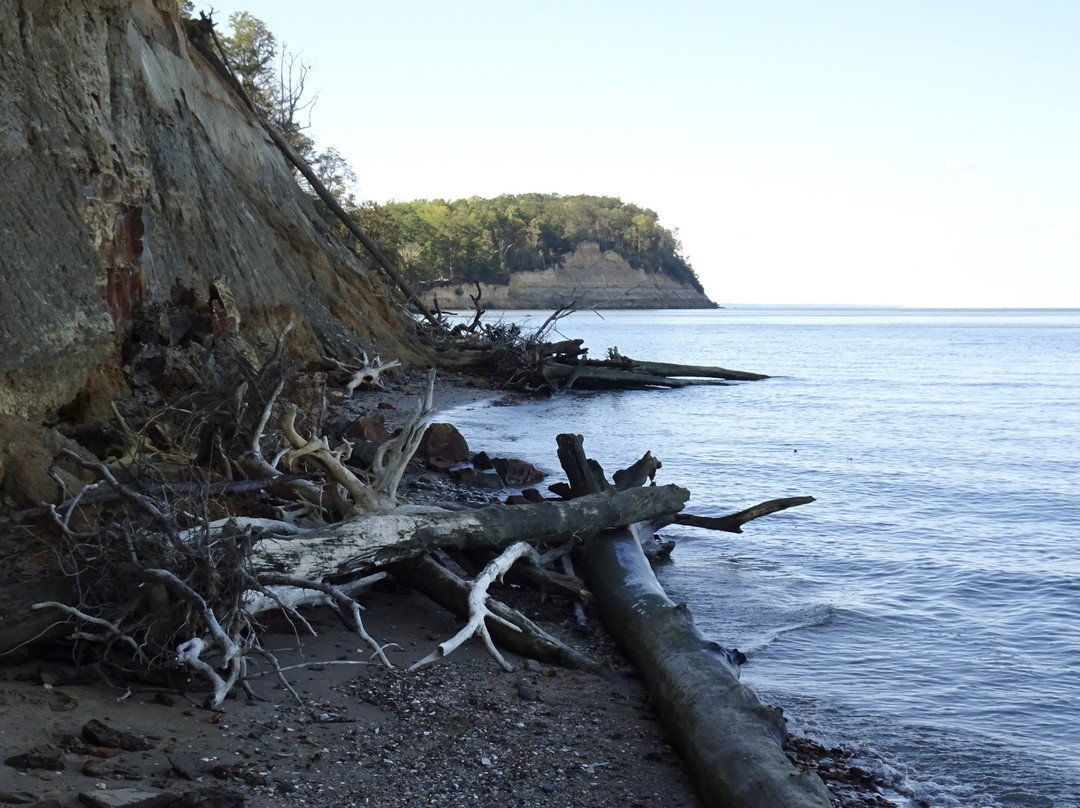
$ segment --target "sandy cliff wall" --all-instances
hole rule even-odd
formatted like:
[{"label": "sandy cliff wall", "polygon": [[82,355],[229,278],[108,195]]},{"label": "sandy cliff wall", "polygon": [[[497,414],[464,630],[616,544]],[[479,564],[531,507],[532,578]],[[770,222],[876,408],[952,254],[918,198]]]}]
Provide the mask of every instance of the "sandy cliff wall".
[{"label": "sandy cliff wall", "polygon": [[[555,308],[577,300],[577,306],[622,309],[671,308],[711,308],[715,305],[703,294],[664,275],[633,268],[617,252],[601,250],[598,244],[586,241],[559,267],[540,271],[513,273],[507,285],[481,284],[483,306],[490,309],[542,309]],[[443,308],[451,309],[469,305],[468,295],[475,295],[475,285],[443,284],[430,287],[422,295],[429,303],[435,294]]]},{"label": "sandy cliff wall", "polygon": [[344,355],[365,347],[407,359],[412,356],[404,321],[379,280],[329,238],[286,163],[261,128],[186,39],[173,0],[4,0],[0,7],[0,155],[3,178],[0,211],[0,412],[40,418],[71,400],[80,389],[115,366],[117,338],[130,312],[143,300],[162,301],[175,281],[206,291],[214,278],[224,278],[234,293],[248,336],[266,336],[295,319],[298,345],[310,354],[327,349]]}]

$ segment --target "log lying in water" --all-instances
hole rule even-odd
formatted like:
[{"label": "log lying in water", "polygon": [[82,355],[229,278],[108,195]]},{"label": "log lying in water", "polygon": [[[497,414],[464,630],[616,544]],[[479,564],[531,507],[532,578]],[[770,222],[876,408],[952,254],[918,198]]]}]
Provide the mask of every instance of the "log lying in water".
[{"label": "log lying in water", "polygon": [[754,381],[770,378],[765,375],[716,367],[640,361],[621,356],[613,349],[613,358],[607,360],[547,361],[542,364],[541,371],[547,382],[561,384],[565,390],[572,386],[591,389],[637,389],[651,387],[681,388],[692,385],[713,384],[724,384],[729,381]]},{"label": "log lying in water", "polygon": [[[647,682],[654,703],[674,743],[686,761],[704,802],[711,808],[830,808],[830,797],[819,777],[796,769],[783,752],[784,723],[781,710],[762,705],[753,692],[738,681],[738,665],[743,656],[704,638],[696,629],[685,604],[672,603],[657,580],[642,549],[642,540],[652,538],[649,526],[639,523],[627,528],[605,530],[586,540],[584,573],[607,630],[627,652]],[[569,480],[563,495],[576,496],[611,488],[598,464],[585,456],[580,435],[558,435],[559,457]]]},{"label": "log lying in water", "polygon": [[609,366],[593,364],[589,362],[572,365],[555,362],[544,362],[541,371],[546,381],[561,383],[564,389],[572,386],[587,389],[638,389],[652,387],[680,388],[695,385],[722,385],[727,383],[718,379],[702,379],[678,378],[662,375],[623,369],[615,365]]},{"label": "log lying in water", "polygon": [[590,366],[619,368],[636,372],[669,377],[695,377],[739,381],[753,381],[766,379],[770,376],[755,373],[708,366],[687,365],[636,360],[626,357],[621,357],[616,360],[589,360]]},{"label": "log lying in water", "polygon": [[606,628],[631,657],[647,683],[653,701],[675,746],[685,759],[705,804],[717,808],[829,808],[830,800],[825,786],[815,774],[797,771],[783,751],[784,724],[780,709],[763,706],[751,690],[738,681],[734,653],[700,636],[685,605],[672,603],[658,582],[631,529],[608,530],[586,543],[586,576]]}]

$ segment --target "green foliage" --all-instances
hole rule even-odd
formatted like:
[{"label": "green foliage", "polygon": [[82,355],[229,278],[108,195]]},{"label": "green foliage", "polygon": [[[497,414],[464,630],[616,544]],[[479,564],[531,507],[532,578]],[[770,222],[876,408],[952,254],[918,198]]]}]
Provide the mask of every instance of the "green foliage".
[{"label": "green foliage", "polygon": [[702,288],[693,269],[682,254],[676,235],[659,224],[657,213],[612,197],[566,196],[533,193],[484,199],[478,197],[449,201],[440,199],[378,204],[367,202],[355,211],[367,233],[389,254],[395,257],[414,282],[437,281],[506,283],[511,272],[536,270],[559,265],[583,242],[596,241],[603,250],[616,250],[631,266],[655,273],[663,273],[702,292]]},{"label": "green foliage", "polygon": [[257,106],[264,110],[273,109],[276,82],[275,63],[278,48],[276,39],[265,23],[245,11],[232,13],[229,18],[229,25],[232,31],[231,35],[221,37],[221,43],[230,65],[244,89]]},{"label": "green foliage", "polygon": [[317,176],[340,203],[351,202],[349,187],[356,182],[356,174],[335,148],[316,151],[315,142],[306,132],[310,125],[307,116],[315,100],[307,93],[308,65],[273,34],[264,22],[245,11],[231,14],[229,18],[231,33],[219,37],[224,54],[244,89],[258,108],[311,166]]}]

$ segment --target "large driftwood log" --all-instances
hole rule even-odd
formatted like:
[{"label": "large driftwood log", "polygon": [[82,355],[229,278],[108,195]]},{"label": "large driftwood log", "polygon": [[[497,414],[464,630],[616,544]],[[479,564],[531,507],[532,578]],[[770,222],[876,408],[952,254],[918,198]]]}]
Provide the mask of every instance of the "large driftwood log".
[{"label": "large driftwood log", "polygon": [[622,526],[678,512],[690,495],[686,489],[671,485],[603,493],[564,502],[548,501],[525,505],[494,505],[478,510],[449,512],[441,509],[426,509],[415,513],[405,506],[387,514],[360,515],[339,524],[285,537],[260,538],[252,550],[252,567],[257,572],[287,573],[295,577],[320,580],[337,575],[354,575],[441,548],[500,549],[520,540],[532,543],[558,543],[575,536],[586,537],[611,526]]},{"label": "large driftwood log", "polygon": [[587,364],[591,366],[620,368],[641,373],[672,377],[691,377],[708,378],[737,381],[752,381],[766,379],[770,376],[755,373],[728,369],[720,367],[689,365],[635,360],[628,357],[622,357],[617,360],[588,360]]},{"label": "large driftwood log", "polygon": [[717,808],[829,808],[829,795],[818,776],[796,770],[782,750],[784,730],[781,710],[763,706],[751,690],[739,682],[731,651],[703,638],[697,631],[686,606],[673,603],[657,581],[637,539],[629,529],[605,531],[586,543],[585,574],[606,628],[632,658],[647,683],[655,705],[675,745],[685,759],[706,805]]},{"label": "large driftwood log", "polygon": [[[796,770],[783,752],[784,725],[781,710],[764,707],[750,689],[738,682],[738,654],[700,636],[685,605],[671,602],[656,578],[642,548],[642,539],[651,539],[651,530],[643,523],[628,528],[605,530],[585,540],[584,574],[607,630],[630,656],[648,684],[653,701],[677,749],[683,755],[705,803],[712,808],[830,808],[830,798],[819,777]],[[568,495],[577,496],[610,488],[599,465],[584,454],[581,435],[558,435],[559,457],[570,481]]]},{"label": "large driftwood log", "polygon": [[724,381],[717,379],[685,378],[677,378],[623,369],[616,365],[606,366],[587,363],[572,365],[551,361],[543,363],[541,370],[543,377],[549,382],[563,382],[567,388],[571,386],[592,389],[636,389],[652,387],[680,388],[695,385],[725,385]]},{"label": "large driftwood log", "polygon": [[692,385],[711,384],[723,384],[727,381],[750,381],[768,379],[766,375],[717,367],[675,364],[634,360],[620,355],[615,350],[613,359],[605,360],[582,359],[572,364],[553,361],[544,362],[541,373],[548,382],[560,382],[566,387],[610,389],[634,389],[652,387],[679,388]]}]

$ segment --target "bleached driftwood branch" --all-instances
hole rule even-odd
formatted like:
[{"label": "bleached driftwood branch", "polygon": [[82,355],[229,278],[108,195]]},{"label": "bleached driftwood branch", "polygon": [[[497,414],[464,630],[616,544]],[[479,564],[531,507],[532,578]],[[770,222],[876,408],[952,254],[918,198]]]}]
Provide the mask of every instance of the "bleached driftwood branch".
[{"label": "bleached driftwood branch", "polygon": [[381,373],[401,365],[397,359],[384,364],[377,354],[373,360],[369,360],[367,353],[362,352],[363,362],[361,367],[355,370],[353,377],[346,386],[347,395],[351,396],[358,387],[367,386],[385,388],[380,379]]},{"label": "bleached driftwood branch", "polygon": [[480,637],[489,652],[504,670],[512,672],[513,668],[496,648],[485,624],[486,618],[498,622],[514,630],[520,630],[517,626],[487,608],[488,590],[492,583],[500,580],[517,560],[526,559],[533,563],[539,561],[535,549],[522,541],[508,547],[498,556],[487,564],[471,585],[468,601],[469,619],[465,626],[449,640],[439,644],[433,652],[412,665],[409,670],[415,670],[449,655],[468,639],[474,636]]},{"label": "bleached driftwood branch", "polygon": [[293,448],[283,459],[288,464],[307,457],[319,464],[347,493],[352,502],[346,509],[346,517],[362,513],[386,513],[397,505],[397,490],[406,467],[419,445],[428,424],[435,411],[433,404],[435,372],[430,371],[424,397],[418,402],[398,435],[382,444],[377,450],[372,462],[370,483],[361,480],[342,462],[351,455],[351,445],[347,444],[332,451],[324,438],[305,439],[295,428],[296,407],[289,408],[281,424],[283,432]]},{"label": "bleached driftwood branch", "polygon": [[285,608],[293,610],[302,605],[325,605],[331,607],[345,618],[351,627],[372,649],[381,662],[388,667],[394,667],[385,655],[384,650],[366,630],[360,614],[362,607],[354,596],[359,591],[386,577],[386,573],[377,573],[339,587],[325,582],[308,580],[289,576],[269,576],[265,579],[267,594],[252,593],[252,599],[246,607],[250,614],[262,609]]},{"label": "bleached driftwood branch", "polygon": [[141,647],[137,641],[112,622],[90,615],[75,607],[55,601],[47,601],[34,604],[29,608],[36,610],[51,608],[61,611],[78,620],[100,628],[104,630],[105,634],[93,634],[89,632],[74,632],[71,637],[94,642],[104,641],[111,637],[124,643],[131,647],[136,657],[145,663],[148,661]]}]

